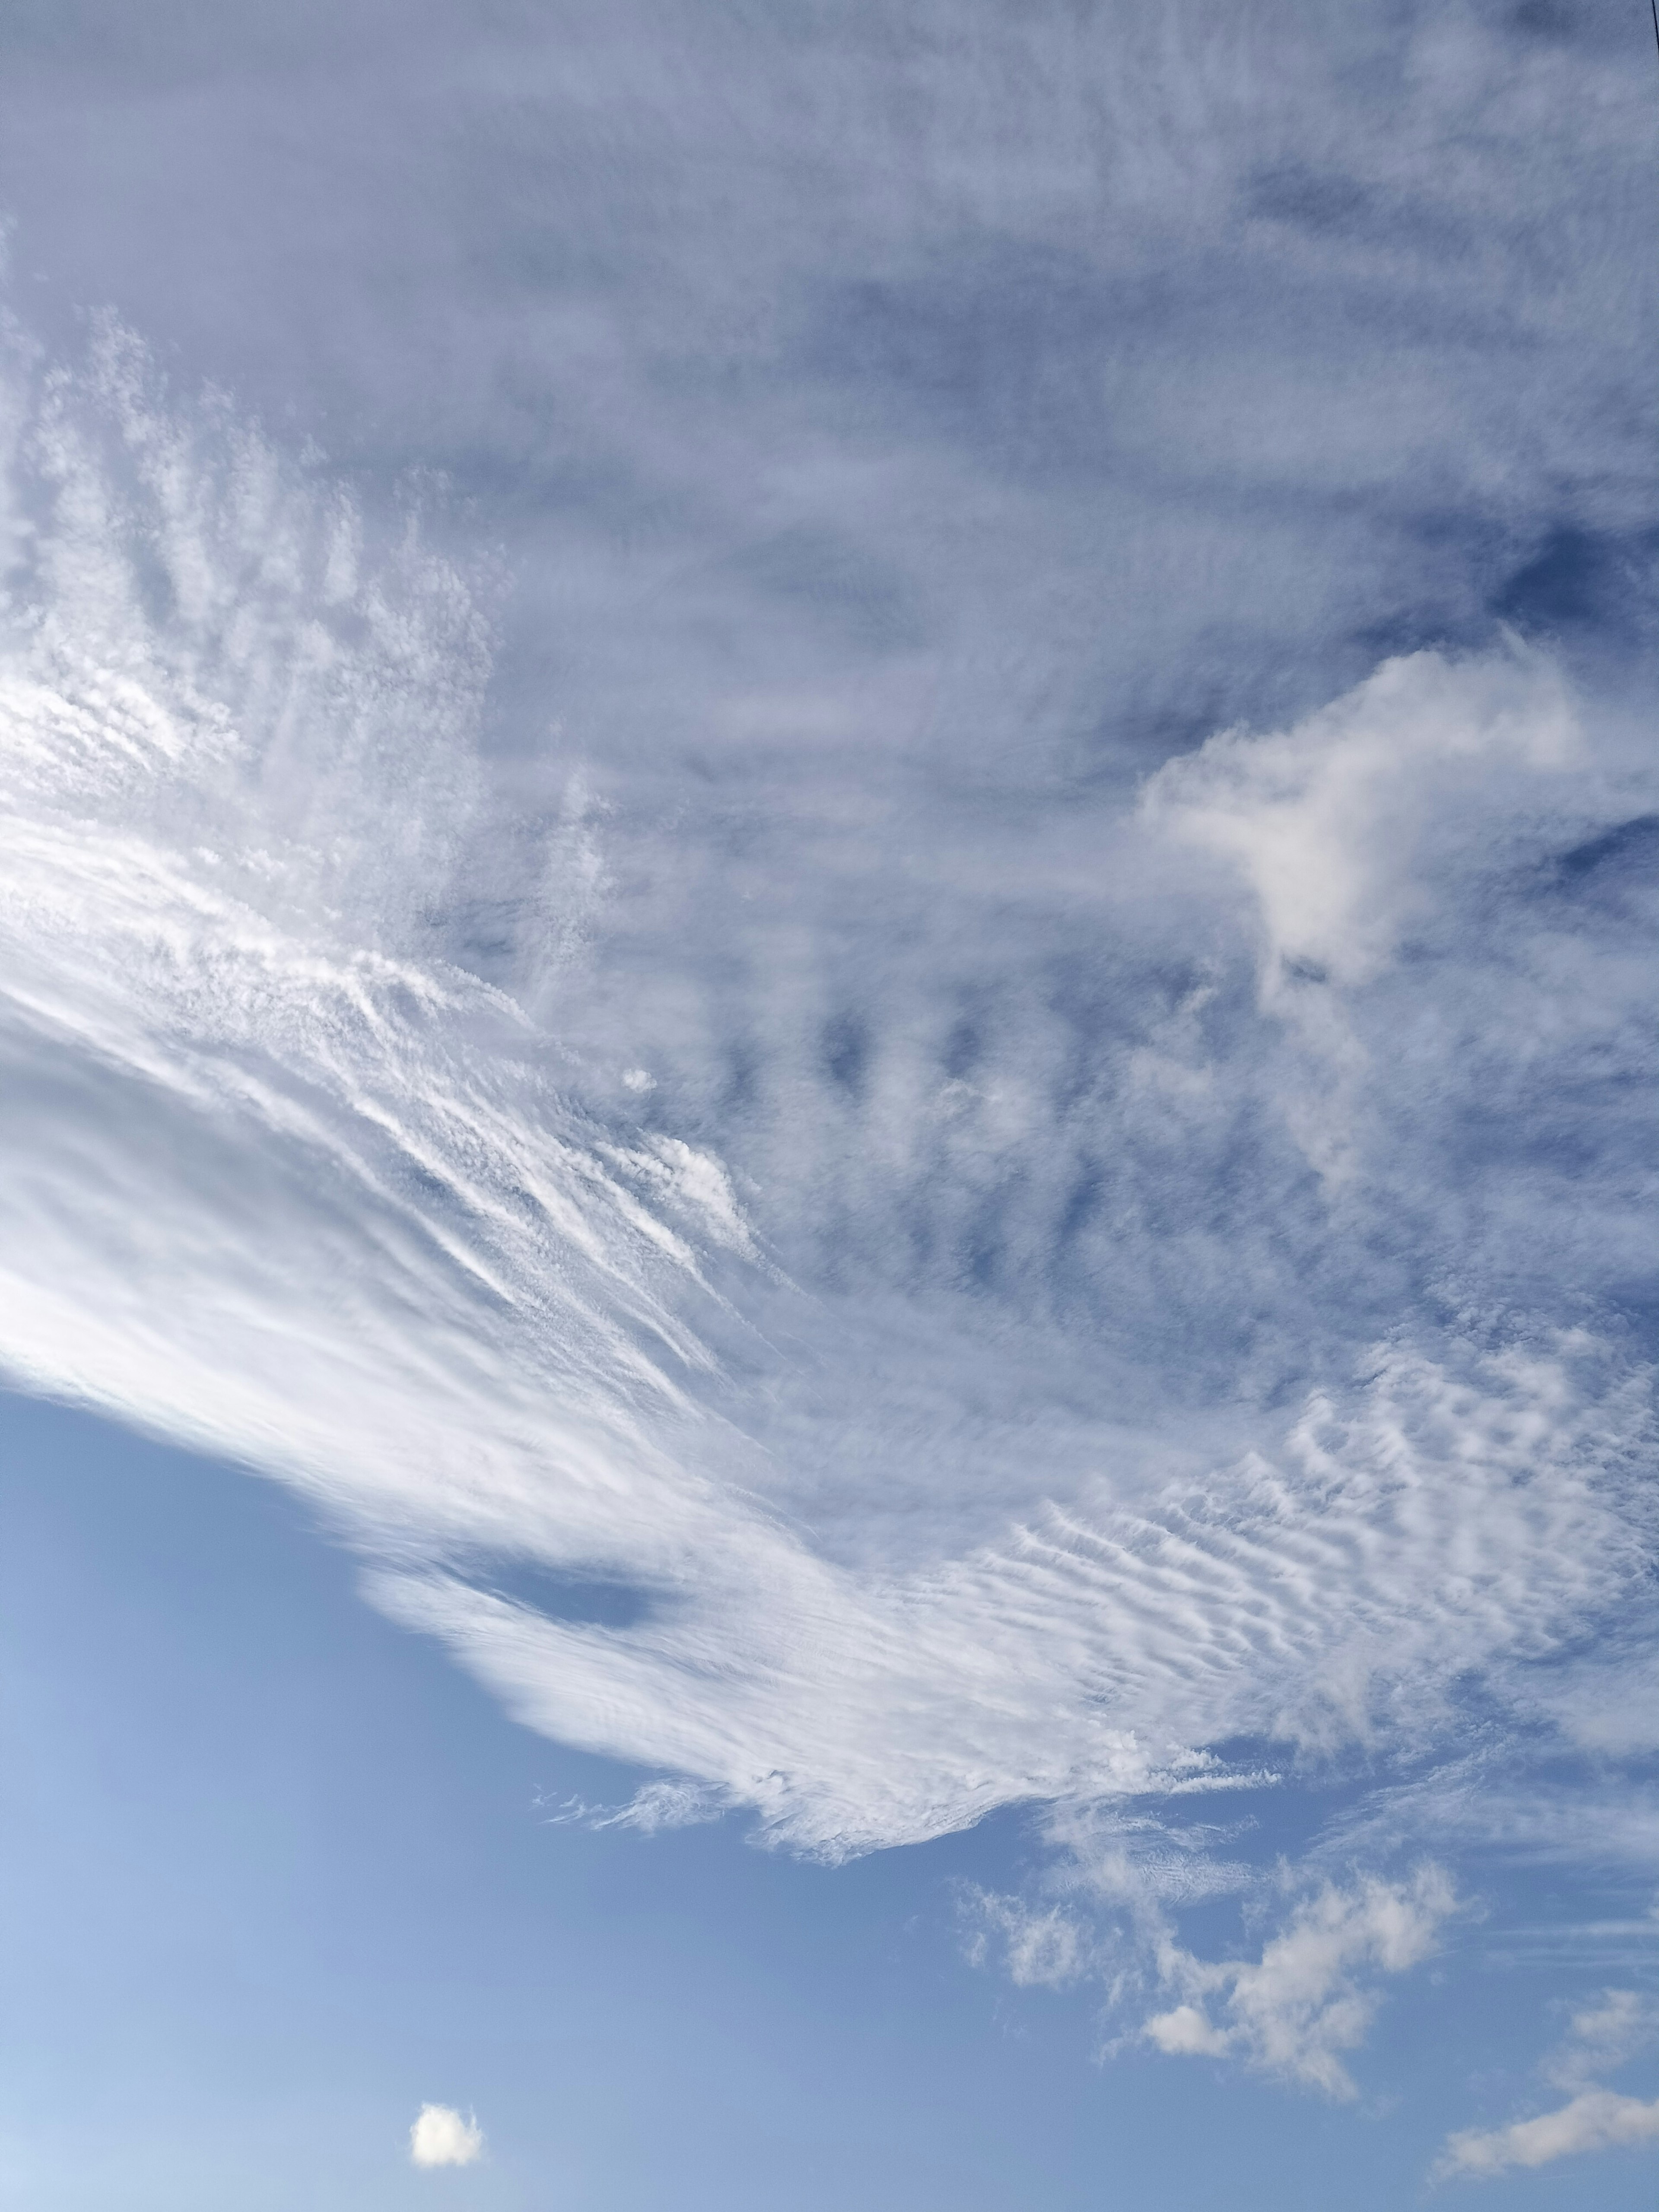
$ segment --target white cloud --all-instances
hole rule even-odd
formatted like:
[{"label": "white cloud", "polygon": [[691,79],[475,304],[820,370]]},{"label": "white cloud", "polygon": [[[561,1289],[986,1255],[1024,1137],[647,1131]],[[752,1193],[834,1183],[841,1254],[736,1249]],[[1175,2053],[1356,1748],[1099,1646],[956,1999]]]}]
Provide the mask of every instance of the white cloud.
[{"label": "white cloud", "polygon": [[[1181,1782],[1188,1745],[1224,1736],[1278,1735],[1320,1747],[1441,1725],[1441,1683],[1461,1665],[1547,1646],[1553,1626],[1607,1595],[1621,1540],[1579,1456],[1608,1415],[1594,1397],[1580,1407],[1557,1364],[1501,1363],[1485,1389],[1379,1353],[1377,1373],[1346,1416],[1324,1401],[1308,1408],[1273,1463],[1256,1457],[1130,1514],[1052,1514],[1017,1537],[927,1574],[873,1585],[761,1528],[729,1526],[769,1607],[672,1606],[626,1636],[547,1620],[444,1577],[383,1577],[380,1600],[402,1617],[441,1635],[533,1725],[715,1784],[799,1844],[830,1852],[940,1832],[1007,1795],[1058,1798],[1134,1794]],[[705,1603],[720,1586],[702,1564]]]},{"label": "white cloud", "polygon": [[1522,808],[1539,775],[1562,769],[1583,753],[1579,718],[1557,670],[1544,657],[1513,642],[1508,651],[1452,663],[1431,653],[1389,660],[1353,691],[1283,733],[1223,732],[1157,773],[1142,798],[1146,820],[1177,842],[1219,855],[1236,867],[1252,891],[1260,924],[1259,990],[1262,1005],[1287,1024],[1311,1064],[1284,1097],[1289,1124],[1312,1164],[1328,1177],[1358,1172],[1363,1137],[1358,1123],[1375,1081],[1371,1054],[1343,996],[1378,981],[1414,926],[1432,933],[1447,872],[1481,861],[1511,769]]},{"label": "white cloud", "polygon": [[[1659,1794],[1644,1778],[1607,1768],[1588,1773],[1570,1767],[1542,1774],[1528,1764],[1524,1746],[1498,1733],[1475,1748],[1451,1757],[1409,1782],[1386,1782],[1328,1825],[1321,1850],[1328,1863],[1383,1860],[1418,1843],[1449,1851],[1498,1848],[1510,1863],[1566,1869],[1592,1860],[1643,1880],[1659,1864]],[[1516,1711],[1530,1719],[1534,1709],[1547,1723],[1553,1717],[1559,1666],[1547,1660],[1536,1686],[1528,1669],[1510,1680]],[[1659,1939],[1659,1922],[1621,1919],[1605,1923],[1626,1956],[1632,1934]],[[1549,1946],[1571,1941],[1570,1923],[1555,1922],[1526,1930],[1524,1941]],[[1640,1692],[1643,1677],[1607,1668],[1608,1700]]]},{"label": "white cloud", "polygon": [[[1403,1882],[1364,1876],[1302,1896],[1255,1960],[1205,1960],[1181,1945],[1170,1914],[1202,1898],[1251,1891],[1257,1909],[1285,1884],[1286,1869],[1273,1878],[1212,1856],[1222,1836],[1170,1830],[1145,1818],[1128,1822],[1109,1817],[1070,1827],[1069,1855],[1046,1875],[1048,1899],[1035,1902],[969,1888],[962,1898],[969,1960],[983,1964],[992,1952],[1016,1984],[1064,1987],[1087,1978],[1105,1986],[1109,2013],[1139,2021],[1108,2044],[1109,2051],[1139,2039],[1170,2055],[1234,2059],[1254,2069],[1346,2100],[1356,2093],[1340,2056],[1361,2045],[1379,2003],[1378,1979],[1403,1973],[1429,1956],[1456,1900],[1448,1876],[1430,1863]],[[1177,2001],[1146,2014],[1144,1997],[1149,1984]]]},{"label": "white cloud", "polygon": [[1066,1987],[1095,1968],[1099,1946],[1091,1930],[1075,1916],[1054,1906],[1035,1907],[1016,1898],[999,1895],[969,1886],[962,1899],[969,1929],[965,1948],[971,1963],[984,1964],[989,1952],[989,1937],[998,1939],[1000,1960],[1012,1980],[1020,1986]]},{"label": "white cloud", "polygon": [[1560,2088],[1577,2090],[1589,2084],[1595,2075],[1613,2069],[1648,2043],[1659,2027],[1659,2014],[1638,1991],[1610,1987],[1601,1992],[1600,2001],[1573,2014],[1563,2045],[1543,2064],[1545,2075]]},{"label": "white cloud", "polygon": [[1426,1958],[1456,1900],[1443,1871],[1426,1865],[1407,1884],[1365,1879],[1345,1891],[1330,1885],[1297,1907],[1286,1927],[1265,1944],[1260,1961],[1206,1962],[1166,1941],[1159,1962],[1164,1978],[1183,1994],[1183,2002],[1146,2020],[1143,2033],[1157,2047],[1171,2055],[1237,2057],[1255,2067],[1346,2099],[1357,2093],[1340,2056],[1361,2043],[1378,2001],[1370,1978],[1401,1973]]},{"label": "white cloud", "polygon": [[1508,651],[1451,662],[1432,653],[1390,659],[1353,691],[1282,733],[1223,732],[1158,772],[1143,800],[1149,818],[1175,837],[1231,860],[1253,889],[1262,921],[1263,996],[1282,1004],[1289,970],[1310,968],[1340,988],[1371,982],[1392,960],[1411,921],[1431,916],[1437,902],[1422,868],[1423,847],[1443,868],[1449,828],[1453,843],[1490,830],[1492,798],[1510,772],[1559,770],[1583,752],[1578,716],[1553,664],[1516,642]]},{"label": "white cloud", "polygon": [[[21,616],[0,641],[0,1108],[12,1174],[0,1188],[0,1353],[10,1375],[291,1480],[353,1528],[387,1608],[441,1637],[533,1727],[678,1778],[635,1822],[719,1803],[752,1811],[766,1836],[829,1856],[942,1833],[1010,1802],[1091,1804],[1205,1781],[1204,1747],[1242,1736],[1387,1756],[1456,1735],[1460,1682],[1525,1708],[1529,1667],[1620,1607],[1642,1571],[1643,1373],[1585,1322],[1599,1285],[1639,1249],[1644,1204],[1620,1132],[1574,1102],[1575,1166],[1559,1187],[1503,1151],[1540,1081],[1595,1064],[1607,1114],[1630,1111],[1647,981],[1624,918],[1534,911],[1551,843],[1635,809],[1638,773],[1599,755],[1565,775],[1562,689],[1537,659],[1404,660],[1288,735],[1226,739],[1158,785],[1164,816],[1203,836],[1175,845],[1127,803],[1051,827],[1064,866],[1002,822],[917,842],[927,896],[901,915],[864,876],[865,789],[839,787],[820,850],[775,937],[732,940],[733,1010],[710,1032],[652,993],[676,948],[651,908],[608,969],[591,911],[598,860],[571,861],[593,994],[633,1035],[600,1053],[566,969],[538,982],[544,1026],[463,962],[484,627],[459,578],[410,540],[375,568],[349,517],[240,428],[167,413],[118,343],[88,380],[59,379],[23,440],[17,470],[39,511]],[[1324,966],[1368,1075],[1346,1098],[1346,1181],[1322,1194],[1282,1132],[1306,1069],[1276,1001],[1262,1009],[1236,890],[1192,863],[1235,807],[1264,942]],[[477,1586],[483,1557],[629,1586],[640,1603],[625,1627],[573,1620]],[[1271,2042],[1262,1968],[1176,1995],[1258,2059]],[[760,1040],[724,1119],[688,1073],[742,1032]],[[850,996],[839,989],[844,868],[872,908]],[[614,1070],[650,1063],[658,1084],[614,1119]],[[1340,1992],[1305,2048],[1340,2046]]]},{"label": "white cloud", "polygon": [[1583,2090],[1560,2109],[1492,2130],[1468,2130],[1451,2136],[1435,2171],[1437,2178],[1490,2177],[1513,2168],[1534,2168],[1565,2156],[1659,2141],[1659,2098],[1649,2103],[1601,2087]]},{"label": "white cloud", "polygon": [[482,2155],[485,2140],[472,2115],[465,2117],[454,2108],[434,2103],[424,2103],[410,2131],[410,2159],[419,2167],[463,2166],[472,2163]]},{"label": "white cloud", "polygon": [[1437,2179],[1490,2176],[1514,2167],[1535,2167],[1567,2155],[1659,2140],[1659,2099],[1648,2103],[1597,2085],[1593,2076],[1617,2067],[1652,2040],[1659,2027],[1659,2012],[1637,1991],[1611,1987],[1571,2016],[1567,2035],[1539,2069],[1556,2087],[1572,2092],[1568,2103],[1556,2110],[1493,2130],[1467,2129],[1450,2136],[1434,2170]]},{"label": "white cloud", "polygon": [[591,1805],[579,1799],[564,1800],[546,1819],[549,1826],[579,1826],[597,1831],[629,1827],[646,1835],[718,1820],[728,1808],[727,1802],[720,1794],[686,1782],[659,1781],[644,1785],[622,1806]]}]

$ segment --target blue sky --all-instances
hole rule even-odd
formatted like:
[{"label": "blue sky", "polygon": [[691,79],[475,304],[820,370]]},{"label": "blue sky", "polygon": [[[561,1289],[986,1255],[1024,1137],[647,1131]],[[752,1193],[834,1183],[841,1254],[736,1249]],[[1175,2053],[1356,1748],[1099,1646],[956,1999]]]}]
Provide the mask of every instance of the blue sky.
[{"label": "blue sky", "polygon": [[[630,1778],[518,1729],[444,1661],[362,1607],[349,1559],[282,1498],[179,1454],[120,1439],[86,1417],[8,1401],[5,1413],[7,1830],[6,2201],[21,2205],[471,2205],[839,2204],[854,2190],[878,2205],[1326,2203],[1387,2207],[1417,2201],[1422,2170],[1471,2103],[1470,2079],[1523,2081],[1564,1972],[1550,1930],[1600,1894],[1594,1884],[1570,1901],[1528,1881],[1493,1887],[1486,1920],[1454,1932],[1434,1975],[1394,1995],[1367,2050],[1364,2099],[1296,2102],[1248,2077],[1127,2050],[1103,2065],[1097,1992],[1017,1986],[963,1955],[963,1887],[1028,1880],[1036,1855],[1025,1823],[1000,1815],[973,1832],[830,1869],[750,1848],[711,1826],[639,1838],[547,1823],[572,1796],[619,1795]],[[420,2102],[446,2094],[489,2121],[489,2161],[457,2173],[410,2173],[402,2146]],[[1598,2201],[1641,2206],[1649,2177],[1636,2161],[1597,2173]],[[1522,2191],[1519,2203],[1572,2203],[1568,2173]]]},{"label": "blue sky", "polygon": [[17,2204],[799,2203],[1264,2203],[1647,2201],[1659,2132],[1653,1470],[1654,251],[1659,64],[1632,9],[375,5],[323,8],[57,5],[8,17],[0,136],[7,275],[0,1274],[17,1911],[4,2176]]}]

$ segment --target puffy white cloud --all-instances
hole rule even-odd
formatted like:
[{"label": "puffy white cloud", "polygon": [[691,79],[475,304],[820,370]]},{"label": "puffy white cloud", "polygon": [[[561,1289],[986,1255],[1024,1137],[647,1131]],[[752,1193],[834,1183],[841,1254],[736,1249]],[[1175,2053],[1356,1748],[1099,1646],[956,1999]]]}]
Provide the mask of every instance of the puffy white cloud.
[{"label": "puffy white cloud", "polygon": [[1427,1956],[1455,1901],[1449,1881],[1439,1869],[1425,1865],[1407,1883],[1366,1879],[1345,1890],[1329,1885],[1296,1908],[1287,1925],[1265,1944],[1259,1961],[1204,1961],[1166,1941],[1158,1962],[1164,1979],[1183,1992],[1183,2002],[1146,2020],[1143,2033],[1156,2046],[1171,2055],[1239,2057],[1249,2064],[1345,2099],[1357,2093],[1340,2056],[1361,2043],[1377,2002],[1370,1977],[1400,1974]]},{"label": "puffy white cloud", "polygon": [[1354,690],[1283,733],[1223,732],[1155,775],[1142,799],[1147,820],[1177,842],[1222,857],[1249,886],[1255,911],[1260,1000],[1296,1040],[1304,1064],[1282,1096],[1287,1123],[1311,1163],[1327,1179],[1363,1176],[1376,1097],[1389,1087],[1376,1059],[1399,1034],[1397,1018],[1368,1024],[1353,996],[1384,976],[1416,933],[1419,956],[1444,932],[1449,886],[1462,874],[1480,880],[1517,826],[1550,776],[1584,757],[1578,712],[1558,672],[1546,658],[1511,641],[1508,650],[1455,661],[1431,653],[1389,661]]},{"label": "puffy white cloud", "polygon": [[410,2131],[410,2159],[419,2167],[463,2166],[472,2163],[482,2155],[485,2139],[473,2116],[464,2117],[457,2109],[440,2104],[425,2102]]},{"label": "puffy white cloud", "polygon": [[1510,651],[1451,662],[1431,653],[1390,660],[1353,691],[1282,733],[1222,732],[1152,777],[1143,800],[1149,818],[1175,836],[1234,861],[1253,890],[1261,921],[1263,996],[1284,1004],[1288,977],[1298,969],[1346,988],[1372,981],[1391,961],[1413,921],[1431,918],[1437,900],[1419,864],[1424,846],[1443,869],[1446,843],[1492,834],[1491,802],[1513,770],[1523,792],[1528,772],[1560,769],[1583,753],[1578,716],[1558,672],[1546,659],[1516,644]]},{"label": "puffy white cloud", "polygon": [[1226,2031],[1214,2026],[1206,2013],[1193,2004],[1182,2004],[1149,2019],[1145,2027],[1146,2037],[1167,2055],[1223,2057],[1237,2047],[1235,2039]]},{"label": "puffy white cloud", "polygon": [[1490,2177],[1516,2167],[1534,2168],[1568,2155],[1659,2141],[1659,2098],[1649,2103],[1603,2088],[1583,2090],[1559,2109],[1491,2130],[1470,2130],[1451,2136],[1436,2169],[1437,2178]]}]

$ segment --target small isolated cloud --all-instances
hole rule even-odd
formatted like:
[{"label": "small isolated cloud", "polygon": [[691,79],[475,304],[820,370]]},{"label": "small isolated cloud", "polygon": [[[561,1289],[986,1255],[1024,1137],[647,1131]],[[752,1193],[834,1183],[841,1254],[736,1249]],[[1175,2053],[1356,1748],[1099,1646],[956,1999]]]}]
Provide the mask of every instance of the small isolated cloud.
[{"label": "small isolated cloud", "polygon": [[1425,1958],[1455,1901],[1450,1884],[1439,1869],[1425,1865],[1407,1884],[1367,1879],[1346,1891],[1329,1885],[1299,1907],[1283,1932],[1266,1943],[1260,1962],[1206,1962],[1171,1943],[1160,1961],[1164,1978],[1181,1990],[1185,2001],[1146,2022],[1146,2038],[1170,2055],[1238,2057],[1251,2065],[1347,2099],[1355,2087],[1337,2054],[1361,2042],[1376,2005],[1363,1978],[1370,1972],[1400,1973]]},{"label": "small isolated cloud", "polygon": [[482,2154],[485,2139],[473,2116],[463,2117],[456,2109],[439,2104],[425,2103],[410,2131],[410,2157],[416,2166],[426,2168],[468,2166]]},{"label": "small isolated cloud", "polygon": [[1535,2167],[1571,2154],[1659,2140],[1659,2098],[1649,2103],[1603,2088],[1586,2089],[1559,2110],[1488,2131],[1471,2130],[1452,2136],[1435,2170],[1437,2178],[1493,2176],[1513,2167]]},{"label": "small isolated cloud", "polygon": [[1635,1991],[1607,1988],[1597,2002],[1573,2014],[1567,2037],[1540,2069],[1556,2087],[1577,2092],[1560,2108],[1494,2130],[1468,2130],[1451,2136],[1434,2171],[1437,2179],[1492,2176],[1514,2167],[1535,2167],[1571,2154],[1659,2140],[1659,2100],[1647,2102],[1599,2087],[1590,2077],[1620,2064],[1652,2038],[1659,2020]]}]

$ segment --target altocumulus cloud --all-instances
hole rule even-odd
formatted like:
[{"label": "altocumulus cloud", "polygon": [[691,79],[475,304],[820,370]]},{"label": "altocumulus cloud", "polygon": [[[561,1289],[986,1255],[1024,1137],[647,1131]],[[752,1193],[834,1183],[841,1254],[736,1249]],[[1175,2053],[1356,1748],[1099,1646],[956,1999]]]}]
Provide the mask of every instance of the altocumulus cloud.
[{"label": "altocumulus cloud", "polygon": [[473,2163],[482,2154],[485,2138],[472,2116],[465,2117],[455,2108],[435,2103],[425,2103],[410,2130],[410,2161],[421,2167],[459,2166]]},{"label": "altocumulus cloud", "polygon": [[[10,1373],[295,1482],[352,1530],[380,1604],[441,1638],[530,1724],[667,1777],[638,1807],[743,1810],[763,1838],[830,1857],[958,1829],[998,1805],[1036,1801],[1095,1900],[1149,1914],[1164,1861],[1075,1824],[1239,1781],[1215,1747],[1265,1741],[1296,1761],[1449,1762],[1498,1736],[1513,1764],[1575,1740],[1573,1652],[1631,1610],[1652,1561],[1650,1375],[1622,1314],[1653,1250],[1646,1158],[1653,893],[1638,861],[1659,793],[1637,733],[1530,647],[1405,654],[1279,731],[1231,730],[1061,823],[941,799],[919,835],[919,791],[848,844],[842,817],[761,823],[748,844],[788,886],[715,944],[685,939],[618,890],[689,869],[679,817],[569,808],[498,904],[507,951],[477,957],[465,918],[499,826],[476,760],[492,645],[475,592],[412,532],[380,550],[349,500],[290,465],[228,411],[166,404],[132,341],[110,329],[85,372],[10,374],[9,514],[18,558],[0,665],[0,1051],[10,1176],[0,1197],[0,1349]],[[1423,1957],[1451,1899],[1436,1872],[1304,1884],[1256,1962],[1203,1963],[1152,1929],[1161,2047],[1228,2053],[1340,2094],[1375,1978]],[[568,1619],[495,1588],[501,1561],[628,1589],[626,1626]],[[1637,1706],[1648,1654],[1628,1635],[1598,1660],[1598,1710]],[[1055,1924],[1030,1954],[1082,1972],[1088,1945]]]}]

